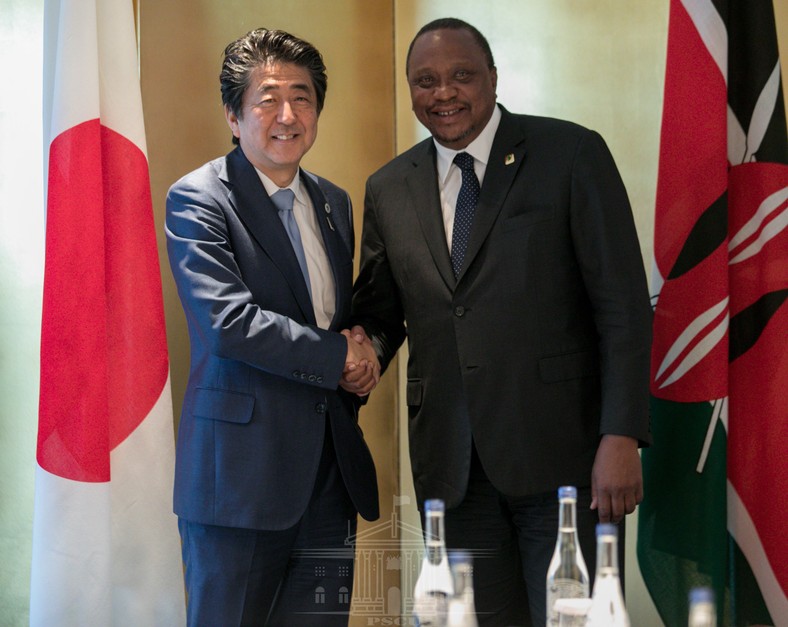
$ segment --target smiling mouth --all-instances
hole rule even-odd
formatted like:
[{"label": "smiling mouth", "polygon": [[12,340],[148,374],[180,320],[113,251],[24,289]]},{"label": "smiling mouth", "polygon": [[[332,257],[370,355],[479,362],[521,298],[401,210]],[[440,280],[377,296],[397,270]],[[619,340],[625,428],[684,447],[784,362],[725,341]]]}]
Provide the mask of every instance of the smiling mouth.
[{"label": "smiling mouth", "polygon": [[440,118],[449,118],[457,115],[461,113],[465,109],[461,108],[455,108],[450,110],[438,111],[433,111],[432,114]]},{"label": "smiling mouth", "polygon": [[274,135],[273,138],[277,140],[281,140],[284,141],[294,139],[296,136],[296,134],[284,134],[282,135]]}]

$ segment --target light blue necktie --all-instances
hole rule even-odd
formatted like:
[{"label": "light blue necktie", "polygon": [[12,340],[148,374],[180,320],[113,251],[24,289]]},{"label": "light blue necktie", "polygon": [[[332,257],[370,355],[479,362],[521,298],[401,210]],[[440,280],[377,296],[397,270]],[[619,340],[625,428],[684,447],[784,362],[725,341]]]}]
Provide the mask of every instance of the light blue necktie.
[{"label": "light blue necktie", "polygon": [[465,254],[468,243],[475,210],[480,191],[480,185],[474,169],[474,158],[466,152],[462,152],[455,155],[454,162],[461,170],[462,176],[462,182],[457,201],[453,227],[451,253],[451,262],[455,277],[459,275],[462,268]]},{"label": "light blue necktie", "polygon": [[312,296],[308,268],[299,229],[293,212],[294,192],[290,189],[281,189],[271,196],[272,201],[278,209],[279,216],[283,224],[288,235],[299,264],[309,292],[311,301]]}]

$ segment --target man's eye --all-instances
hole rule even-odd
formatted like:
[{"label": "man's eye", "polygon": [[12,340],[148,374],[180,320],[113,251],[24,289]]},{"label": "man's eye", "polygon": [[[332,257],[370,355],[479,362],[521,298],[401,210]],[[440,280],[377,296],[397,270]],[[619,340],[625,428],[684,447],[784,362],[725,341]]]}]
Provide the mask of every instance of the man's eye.
[{"label": "man's eye", "polygon": [[472,75],[466,70],[460,70],[455,73],[455,77],[459,80],[466,80]]},{"label": "man's eye", "polygon": [[424,88],[431,87],[434,83],[433,77],[427,76],[423,76],[416,79],[416,84],[420,87]]}]

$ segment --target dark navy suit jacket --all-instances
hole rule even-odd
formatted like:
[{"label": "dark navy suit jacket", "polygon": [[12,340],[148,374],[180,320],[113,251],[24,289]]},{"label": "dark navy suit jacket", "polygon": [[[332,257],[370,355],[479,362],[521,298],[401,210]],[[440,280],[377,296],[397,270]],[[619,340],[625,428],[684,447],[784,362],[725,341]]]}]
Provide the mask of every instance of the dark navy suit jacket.
[{"label": "dark navy suit jacket", "polygon": [[341,472],[356,509],[367,519],[378,518],[377,484],[373,462],[357,423],[357,399],[338,388],[347,352],[346,339],[337,332],[348,326],[352,284],[353,228],[350,202],[347,193],[323,179],[302,171],[300,175],[314,206],[336,285],[336,313],[329,331],[317,327],[306,284],[284,227],[252,164],[239,147],[226,156],[210,162],[174,183],[167,196],[166,229],[169,259],[188,325],[191,351],[190,371],[177,438],[174,513],[193,522],[256,529],[285,529],[296,523],[308,504],[315,481],[328,417]]}]

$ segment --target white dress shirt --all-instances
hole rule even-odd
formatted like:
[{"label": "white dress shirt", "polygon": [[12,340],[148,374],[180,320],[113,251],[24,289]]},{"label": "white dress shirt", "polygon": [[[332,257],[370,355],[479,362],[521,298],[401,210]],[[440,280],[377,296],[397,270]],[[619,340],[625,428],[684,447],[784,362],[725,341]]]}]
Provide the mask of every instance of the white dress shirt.
[{"label": "white dress shirt", "polygon": [[466,152],[474,157],[474,168],[481,188],[493,142],[501,117],[500,109],[496,105],[490,119],[478,137],[473,140],[467,147],[459,151],[448,148],[434,140],[437,151],[437,172],[444,226],[447,239],[447,246],[451,252],[451,246],[456,205],[462,181],[461,169],[452,161],[458,152]]},{"label": "white dress shirt", "polygon": [[311,199],[299,176],[295,176],[292,182],[285,188],[281,188],[259,170],[256,170],[269,196],[282,189],[291,189],[295,196],[293,210],[300,234],[305,254],[311,287],[314,313],[318,326],[324,329],[329,328],[336,310],[335,282]]}]

